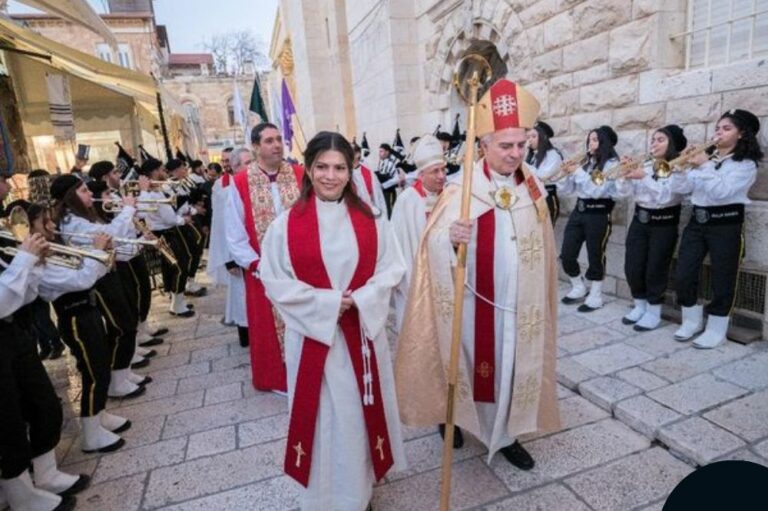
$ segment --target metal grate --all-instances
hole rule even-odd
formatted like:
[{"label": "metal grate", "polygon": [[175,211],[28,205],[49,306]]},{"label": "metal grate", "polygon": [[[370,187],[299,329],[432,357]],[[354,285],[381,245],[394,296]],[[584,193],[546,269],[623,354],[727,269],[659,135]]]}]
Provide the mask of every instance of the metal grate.
[{"label": "metal grate", "polygon": [[[745,271],[739,271],[734,309],[751,313],[750,316],[757,316],[764,317],[766,313],[766,289],[768,286],[768,276],[764,274],[756,273]],[[700,277],[698,295],[700,299],[709,300],[712,298],[711,279],[711,267],[708,263],[702,266]],[[668,287],[669,291],[675,291],[675,269],[677,261],[675,260],[672,265]]]}]

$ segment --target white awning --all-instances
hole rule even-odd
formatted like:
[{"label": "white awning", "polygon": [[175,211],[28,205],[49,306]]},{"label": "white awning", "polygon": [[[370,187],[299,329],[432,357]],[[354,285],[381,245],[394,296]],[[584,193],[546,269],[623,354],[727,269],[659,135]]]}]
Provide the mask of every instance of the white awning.
[{"label": "white awning", "polygon": [[86,0],[16,0],[21,3],[82,26],[102,36],[109,45],[115,48],[117,47],[117,41],[107,25],[98,13],[90,6]]}]

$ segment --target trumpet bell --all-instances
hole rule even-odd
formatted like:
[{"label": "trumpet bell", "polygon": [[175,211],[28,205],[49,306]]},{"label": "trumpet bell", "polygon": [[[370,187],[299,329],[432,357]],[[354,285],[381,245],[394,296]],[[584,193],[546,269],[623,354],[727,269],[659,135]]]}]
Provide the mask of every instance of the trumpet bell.
[{"label": "trumpet bell", "polygon": [[[472,53],[468,53],[458,61],[453,77],[453,83],[456,88],[459,95],[468,103],[474,103],[485,91],[491,84],[491,80],[493,73],[491,66],[485,58],[478,54]],[[472,97],[473,84],[477,86],[477,97]]]},{"label": "trumpet bell", "polygon": [[30,226],[27,214],[25,210],[18,205],[11,210],[8,221],[8,229],[18,241],[22,241],[28,237],[30,232]]},{"label": "trumpet bell", "polygon": [[597,186],[601,186],[605,183],[606,179],[604,173],[599,170],[595,170],[591,175],[592,182]]},{"label": "trumpet bell", "polygon": [[654,175],[660,178],[667,179],[672,173],[672,169],[668,161],[662,160],[656,160],[653,165]]}]

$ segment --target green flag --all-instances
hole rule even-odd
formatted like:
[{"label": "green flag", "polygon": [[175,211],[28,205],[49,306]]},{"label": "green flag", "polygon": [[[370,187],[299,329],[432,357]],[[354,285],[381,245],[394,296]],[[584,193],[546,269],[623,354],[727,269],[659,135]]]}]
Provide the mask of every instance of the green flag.
[{"label": "green flag", "polygon": [[252,92],[249,109],[260,116],[262,122],[268,122],[268,119],[264,102],[261,95],[259,80],[258,75],[256,75]]}]

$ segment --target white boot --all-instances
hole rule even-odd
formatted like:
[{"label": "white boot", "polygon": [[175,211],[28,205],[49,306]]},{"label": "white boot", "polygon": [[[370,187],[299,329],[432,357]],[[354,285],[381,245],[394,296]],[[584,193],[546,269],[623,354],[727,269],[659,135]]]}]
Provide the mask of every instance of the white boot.
[{"label": "white boot", "polygon": [[137,327],[137,335],[136,337],[137,349],[139,344],[149,341],[153,338],[150,334],[149,329],[146,322],[140,322]]},{"label": "white boot", "polygon": [[580,275],[575,277],[570,277],[572,287],[571,289],[562,300],[562,303],[567,304],[572,304],[580,301],[586,296],[587,290],[583,279]]},{"label": "white boot", "polygon": [[135,350],[135,355],[133,356],[137,356],[143,358],[150,358],[156,355],[157,351],[137,346]]},{"label": "white boot", "polygon": [[[66,493],[71,494],[83,489],[89,480],[88,476],[73,475],[62,472],[58,470],[54,449],[42,455],[32,459],[32,463],[34,472],[34,483],[37,488],[56,494]],[[78,488],[74,488],[77,484]]]},{"label": "white boot", "polygon": [[200,291],[201,290],[201,286],[197,283],[196,283],[194,279],[190,278],[188,278],[185,289],[186,292],[191,293],[196,293]]},{"label": "white boot", "polygon": [[131,382],[128,378],[129,369],[123,369],[121,370],[113,370],[111,374],[111,379],[108,391],[108,396],[112,398],[129,397],[133,397],[139,395],[143,389],[143,388]]},{"label": "white boot", "polygon": [[726,340],[726,336],[729,323],[729,316],[717,316],[709,315],[707,321],[706,329],[703,334],[698,337],[693,343],[694,347],[704,349],[709,349],[714,348],[721,344]]},{"label": "white boot", "polygon": [[131,427],[131,421],[123,417],[111,414],[104,410],[102,410],[99,414],[100,423],[103,428],[113,433],[120,433],[127,430]]},{"label": "white boot", "polygon": [[109,452],[117,450],[124,445],[125,441],[117,435],[104,428],[101,424],[100,415],[89,417],[81,417],[82,438],[81,439],[81,450],[86,453],[97,452]]},{"label": "white boot", "polygon": [[592,281],[590,291],[585,301],[577,310],[580,312],[590,312],[603,307],[602,288],[602,281]]},{"label": "white boot", "polygon": [[190,310],[187,306],[186,300],[184,298],[183,294],[179,293],[171,293],[170,313],[177,316],[189,317],[194,315],[194,311]]},{"label": "white boot", "polygon": [[13,479],[0,479],[0,486],[5,494],[12,511],[54,511],[61,503],[63,498],[48,491],[36,488],[33,484],[29,472],[25,470],[21,475]]},{"label": "white boot", "polygon": [[703,307],[700,305],[696,305],[692,307],[682,307],[682,320],[680,328],[673,334],[676,341],[688,341],[698,334],[703,330]]},{"label": "white boot", "polygon": [[634,299],[634,306],[632,310],[622,318],[622,323],[627,325],[636,323],[640,320],[645,313],[648,306],[647,300],[641,299]]},{"label": "white boot", "polygon": [[135,352],[133,356],[131,361],[131,365],[140,363],[144,361],[145,359],[144,357]]},{"label": "white boot", "polygon": [[635,324],[634,329],[636,331],[648,331],[656,329],[659,325],[661,321],[661,304],[656,304],[654,305],[649,305],[640,320]]}]

